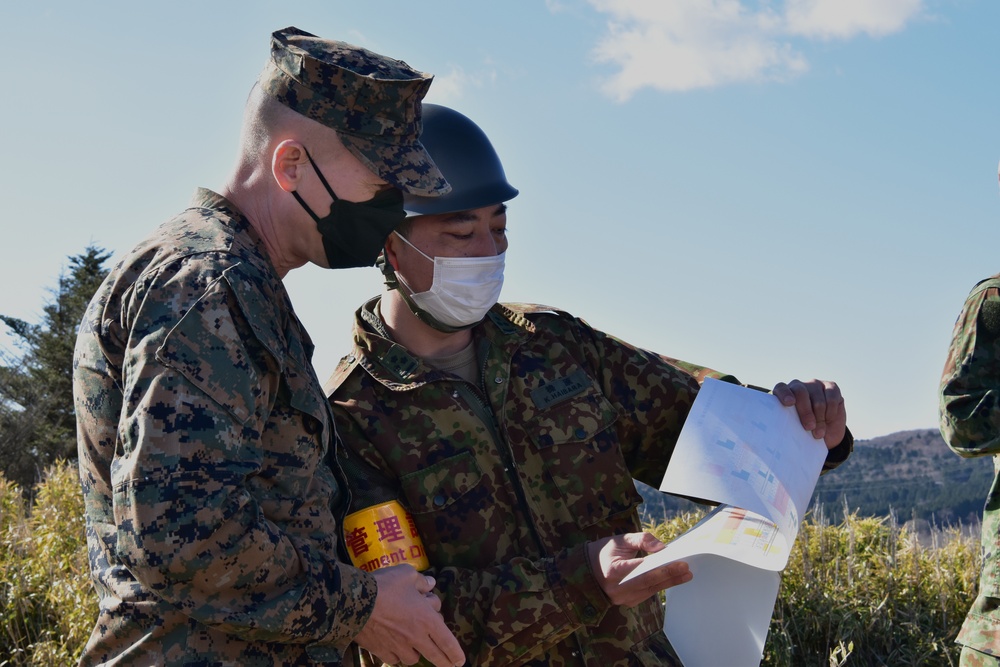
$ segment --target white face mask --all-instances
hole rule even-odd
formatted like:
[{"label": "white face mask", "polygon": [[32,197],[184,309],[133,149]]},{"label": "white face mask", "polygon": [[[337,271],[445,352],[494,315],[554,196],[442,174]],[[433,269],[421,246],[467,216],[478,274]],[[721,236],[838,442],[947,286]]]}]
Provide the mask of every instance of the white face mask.
[{"label": "white face mask", "polygon": [[415,293],[400,274],[396,274],[400,282],[411,291],[410,297],[417,306],[444,324],[455,327],[463,327],[478,323],[498,300],[502,288],[505,259],[505,252],[498,255],[482,257],[430,257],[418,249],[403,236],[392,232],[434,265],[432,287],[425,292]]}]

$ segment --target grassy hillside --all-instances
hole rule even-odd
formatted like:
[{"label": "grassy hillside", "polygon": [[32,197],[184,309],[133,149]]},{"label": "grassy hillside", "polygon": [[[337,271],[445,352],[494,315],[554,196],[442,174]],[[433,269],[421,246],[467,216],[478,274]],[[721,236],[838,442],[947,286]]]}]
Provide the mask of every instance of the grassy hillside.
[{"label": "grassy hillside", "polygon": [[863,516],[887,516],[892,510],[901,520],[920,519],[945,525],[978,523],[994,476],[992,457],[963,458],[950,451],[936,428],[900,432],[856,443],[854,454],[843,466],[821,477],[814,495],[814,503],[822,503],[828,508],[841,508],[845,504]]}]

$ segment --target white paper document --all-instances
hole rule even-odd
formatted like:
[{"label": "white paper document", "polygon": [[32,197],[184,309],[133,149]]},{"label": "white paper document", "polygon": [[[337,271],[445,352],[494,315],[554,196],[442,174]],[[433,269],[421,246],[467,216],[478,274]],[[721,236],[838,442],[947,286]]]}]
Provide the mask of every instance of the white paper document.
[{"label": "white paper document", "polygon": [[668,544],[664,550],[651,555],[625,580],[673,561],[686,560],[694,575],[693,581],[666,590],[665,632],[686,667],[758,667],[778,590],[780,578],[827,455],[827,446],[802,427],[795,408],[783,406],[774,395],[706,378],[684,424],[659,490],[716,502],[721,504],[691,529]]}]

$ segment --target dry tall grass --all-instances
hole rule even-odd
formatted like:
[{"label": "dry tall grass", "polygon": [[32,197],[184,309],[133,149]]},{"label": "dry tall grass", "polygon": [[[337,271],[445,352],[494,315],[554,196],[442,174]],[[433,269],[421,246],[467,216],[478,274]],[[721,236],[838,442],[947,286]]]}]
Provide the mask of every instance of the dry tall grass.
[{"label": "dry tall grass", "polygon": [[[785,571],[766,645],[763,666],[783,667],[954,666],[959,653],[952,641],[975,594],[980,562],[978,540],[955,530],[935,530],[925,544],[891,517],[883,519],[848,517],[838,525],[828,525],[821,515],[810,515],[804,522]],[[0,667],[65,667],[76,662],[97,615],[96,597],[88,578],[82,502],[76,468],[62,462],[49,469],[29,508],[24,505],[20,488],[0,478]],[[702,514],[689,512],[653,528],[661,539],[672,539],[694,524]]]},{"label": "dry tall grass", "polygon": [[44,482],[37,487],[30,510],[23,504],[21,488],[0,478],[0,655],[5,657],[0,667],[29,666],[63,667],[75,664],[97,616],[97,601],[89,580],[82,497],[76,468],[60,462],[48,470]]}]

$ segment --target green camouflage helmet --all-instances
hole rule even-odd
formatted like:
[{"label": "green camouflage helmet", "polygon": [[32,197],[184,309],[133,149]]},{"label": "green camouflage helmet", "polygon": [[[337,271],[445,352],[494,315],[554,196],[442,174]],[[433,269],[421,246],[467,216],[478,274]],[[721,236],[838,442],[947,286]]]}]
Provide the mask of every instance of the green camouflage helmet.
[{"label": "green camouflage helmet", "polygon": [[431,85],[432,76],[415,70],[405,63],[344,42],[322,39],[292,26],[272,33],[271,56],[258,80],[263,90],[291,109],[337,131],[346,147],[374,173],[405,192],[431,196],[448,192],[451,188],[419,140],[422,129],[422,100]]}]

